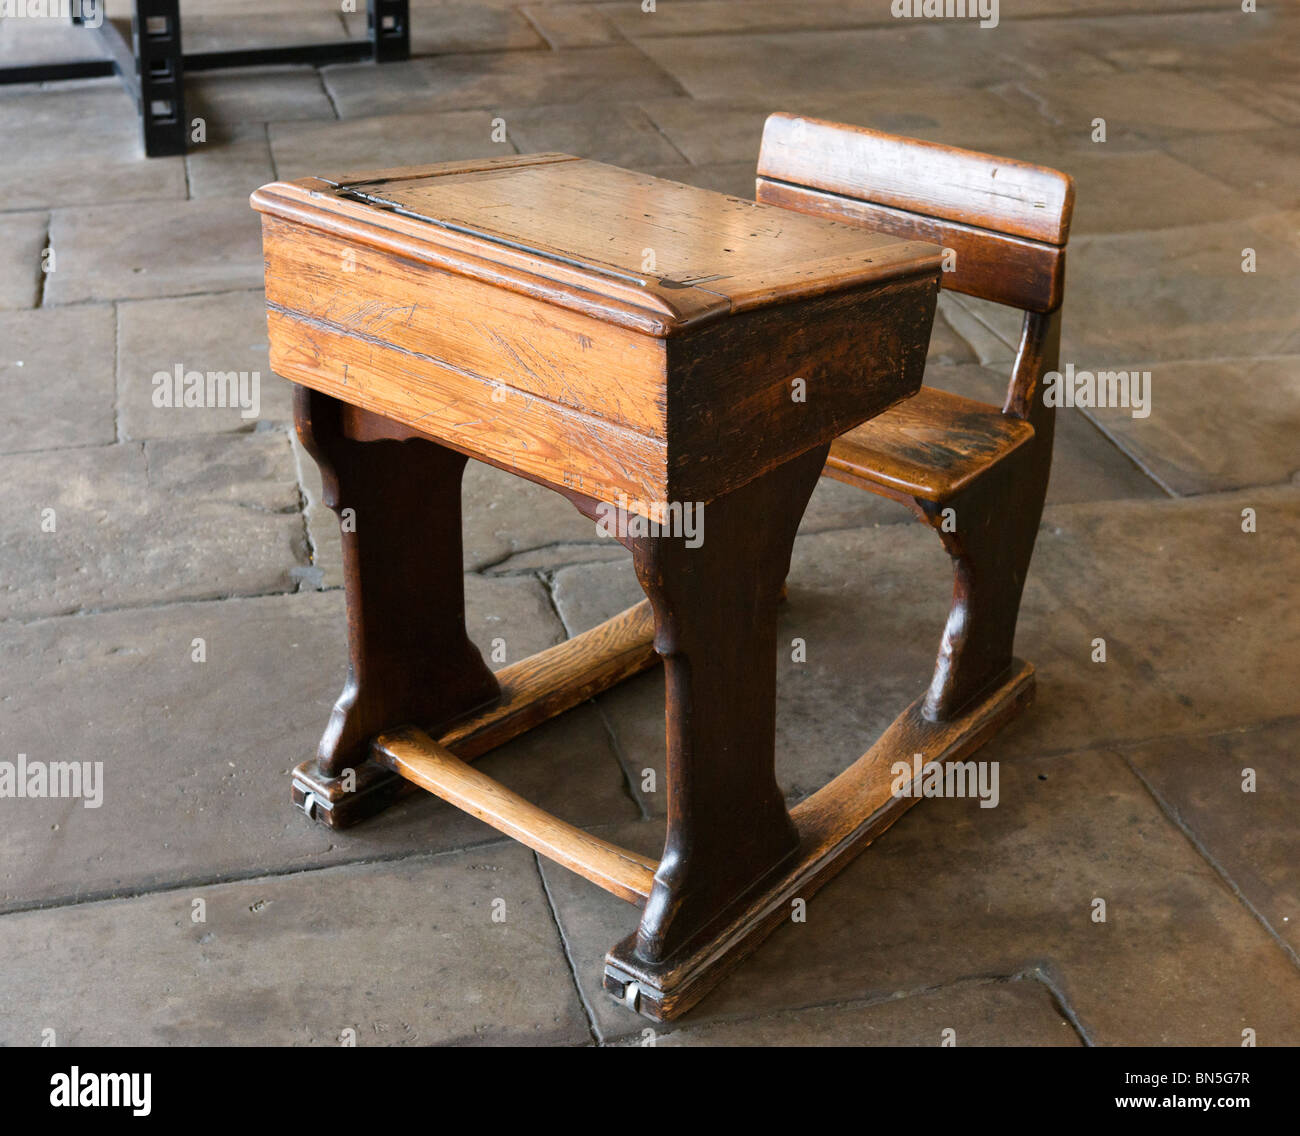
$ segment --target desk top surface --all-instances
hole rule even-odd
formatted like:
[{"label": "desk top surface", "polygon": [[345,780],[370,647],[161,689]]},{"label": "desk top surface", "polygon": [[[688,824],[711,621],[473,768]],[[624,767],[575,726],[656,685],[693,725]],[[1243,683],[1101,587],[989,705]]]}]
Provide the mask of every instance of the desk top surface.
[{"label": "desk top surface", "polygon": [[[566,306],[604,305],[610,320],[657,335],[672,335],[704,320],[758,307],[938,271],[939,247],[898,238],[562,154],[541,154],[314,178],[265,186],[253,196],[258,210],[377,245],[457,271]],[[582,301],[569,305],[564,297],[577,293]]]}]

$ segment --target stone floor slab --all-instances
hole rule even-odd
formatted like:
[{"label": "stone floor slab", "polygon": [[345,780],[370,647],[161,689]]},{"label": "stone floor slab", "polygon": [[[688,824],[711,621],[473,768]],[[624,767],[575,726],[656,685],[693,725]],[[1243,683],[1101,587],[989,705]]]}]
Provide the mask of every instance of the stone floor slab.
[{"label": "stone floor slab", "polygon": [[[1092,234],[1136,232],[1251,218],[1276,212],[1276,203],[1242,185],[1232,186],[1154,148],[1127,149],[1121,143],[1088,143],[1086,126],[1078,131],[1076,143],[1069,146],[1028,142],[1012,156],[1067,172],[1075,181],[1076,201],[1071,228],[1072,240]],[[1067,287],[1073,284],[1075,265],[1071,260],[1067,274]]]},{"label": "stone floor slab", "polygon": [[1123,69],[1159,68],[1208,79],[1225,75],[1291,75],[1294,71],[1294,61],[1300,42],[1300,20],[1283,5],[1258,5],[1254,13],[1241,12],[1236,5],[1223,10],[1185,13],[1172,20],[1163,14],[1142,14],[1119,20],[1077,20],[1078,34],[1090,39],[1099,55]]},{"label": "stone floor slab", "polygon": [[342,118],[392,113],[570,103],[635,101],[681,94],[680,87],[667,73],[632,46],[614,46],[560,51],[508,52],[452,55],[385,66],[382,71],[366,64],[332,66],[322,70],[326,85]]},{"label": "stone floor slab", "polygon": [[[531,22],[520,12],[507,7],[497,8],[467,3],[449,3],[423,4],[411,3],[410,30],[411,53],[416,56],[543,48],[545,43]],[[366,14],[362,9],[344,16],[350,38],[363,39],[367,37]]]},{"label": "stone floor slab", "polygon": [[664,166],[647,166],[642,171],[651,175],[750,200],[755,196],[754,164],[750,162],[733,162],[729,163],[702,165],[676,164]]},{"label": "stone floor slab", "polygon": [[[895,996],[875,1003],[811,1007],[762,1017],[709,1022],[696,1026],[689,1017],[675,1023],[655,1026],[654,1046],[732,1046],[867,1047],[898,1046],[923,1047],[950,1044],[957,1046],[1079,1047],[1082,1043],[1068,1020],[1063,1017],[1046,986],[1030,978],[1005,980],[961,982],[935,990]],[[635,1032],[619,1045],[644,1045],[647,1039]]]},{"label": "stone floor slab", "polygon": [[502,112],[510,139],[521,153],[531,153],[552,151],[568,153],[629,168],[639,169],[680,162],[683,156],[639,107],[616,104],[612,106],[557,108],[546,106],[510,109]]},{"label": "stone floor slab", "polygon": [[941,290],[936,310],[970,348],[977,362],[1010,376],[1018,348],[1019,336],[1023,321],[1023,313],[1009,309],[1002,305],[948,290]]},{"label": "stone floor slab", "polygon": [[523,7],[521,11],[553,49],[605,46],[621,42],[624,37],[593,3],[549,3]]},{"label": "stone floor slab", "polygon": [[319,3],[310,5],[280,6],[284,9],[278,12],[246,5],[234,19],[229,11],[203,9],[182,15],[182,32],[186,52],[234,51],[276,46],[338,42],[351,38],[339,5]]},{"label": "stone floor slab", "polygon": [[495,568],[506,568],[522,553],[558,546],[586,545],[594,549],[618,549],[617,542],[598,533],[594,522],[580,514],[567,499],[555,492],[481,462],[470,461],[467,466],[463,484],[463,511],[466,522],[465,557],[467,570],[482,572]]},{"label": "stone floor slab", "polygon": [[1107,138],[1134,136],[1150,141],[1208,131],[1261,129],[1272,125],[1271,120],[1188,76],[1153,69],[1075,78],[1066,85],[1037,79],[1018,85],[1024,110],[1036,109],[1049,120],[1068,128],[1072,123],[1083,139],[1099,117],[1105,120]]},{"label": "stone floor slab", "polygon": [[110,608],[289,590],[295,586],[293,572],[305,562],[305,539],[291,449],[283,432],[230,436],[209,436],[0,457],[0,477],[7,489],[0,503],[0,563],[6,567],[0,586],[0,619],[21,619]]},{"label": "stone floor slab", "polygon": [[1266,199],[1282,209],[1295,210],[1300,207],[1300,189],[1295,178],[1295,129],[1281,129],[1192,136],[1166,143],[1167,150],[1181,161],[1255,197]]},{"label": "stone floor slab", "polygon": [[508,138],[499,140],[493,137],[494,113],[479,110],[438,114],[397,114],[326,123],[273,123],[268,128],[277,177],[284,179],[347,173],[477,157],[492,157],[515,152]]},{"label": "stone floor slab", "polygon": [[67,19],[43,18],[16,18],[9,16],[0,21],[0,67],[19,66],[33,66],[56,63],[98,60],[105,58],[99,36],[89,29],[73,26]]},{"label": "stone floor slab", "polygon": [[[186,83],[186,113],[190,118],[203,117],[209,130],[244,123],[263,123],[277,121],[335,119],[334,111],[317,70],[309,66],[287,66],[205,72],[188,76]],[[282,17],[273,17],[290,37],[297,32],[298,19],[287,21]],[[273,40],[256,40],[257,30],[256,26],[248,31],[257,46],[273,46]],[[229,26],[247,26],[249,17],[234,20],[228,19],[221,21]],[[334,38],[346,38],[339,35],[340,26],[336,22]],[[188,47],[190,29],[185,25],[184,34]],[[308,39],[291,39],[292,43],[307,43]]]},{"label": "stone floor slab", "polygon": [[[1039,707],[1008,733],[1007,747],[1018,753],[1172,734],[1199,734],[1259,723],[1295,712],[1290,662],[1300,642],[1300,621],[1287,597],[1300,544],[1300,489],[1259,489],[1180,500],[1060,506],[1047,511],[1030,575],[1030,591],[1051,606],[1023,622],[1017,651],[1040,665]],[[1258,533],[1243,533],[1242,508],[1256,509]],[[1106,639],[1106,663],[1090,662],[1096,637]],[[1083,630],[1082,642],[1062,629],[1069,622]]]},{"label": "stone floor slab", "polygon": [[267,123],[254,122],[222,127],[208,135],[207,141],[200,145],[192,145],[185,160],[191,198],[228,197],[251,193],[256,188],[273,180],[275,176],[267,132]]},{"label": "stone floor slab", "polygon": [[111,305],[89,305],[74,309],[53,309],[0,314],[0,344],[4,344],[0,364],[0,453],[102,445],[115,441],[115,398],[112,374],[115,316]]},{"label": "stone floor slab", "polygon": [[[500,840],[493,829],[426,794],[415,794],[364,824],[337,833],[308,820],[289,800],[289,772],[313,754],[344,679],[346,622],[342,593],[335,591],[159,607],[38,621],[8,630],[0,650],[5,698],[0,705],[1,730],[12,762],[20,751],[32,761],[103,762],[103,803],[95,809],[67,799],[5,799],[0,904],[9,909],[185,884],[475,845]],[[583,707],[480,759],[489,774],[576,824],[600,824],[637,817],[599,715]],[[467,579],[467,628],[488,660],[495,640],[504,641],[506,663],[552,645],[563,635],[540,583],[526,580],[487,580]],[[203,662],[195,661],[196,640],[202,640]]]},{"label": "stone floor slab", "polygon": [[[1206,360],[1294,354],[1300,349],[1300,315],[1293,301],[1293,282],[1300,273],[1300,212],[1291,210],[1235,221],[1174,227],[1155,231],[1079,238],[1070,242],[1067,294],[1063,315],[1061,361],[1082,370],[1127,369],[1165,361]],[[980,314],[1009,346],[1017,340],[1021,324],[1019,312],[987,304]],[[1255,272],[1243,272],[1247,248],[1255,251]],[[964,297],[955,302],[968,308]]]},{"label": "stone floor slab", "polygon": [[0,202],[9,210],[74,205],[101,205],[117,201],[148,202],[182,199],[186,196],[184,159],[179,156],[144,160],[139,118],[132,100],[116,78],[73,84],[57,84],[48,89],[27,89],[22,94],[0,87],[0,153],[24,155],[23,161],[0,163]]},{"label": "stone floor slab", "polygon": [[180,202],[158,202],[145,209],[130,204],[55,211],[51,223],[51,242],[58,260],[58,270],[51,274],[45,290],[46,303],[57,304],[198,294],[262,287],[264,270],[259,222],[245,195]]},{"label": "stone floor slab", "polygon": [[1199,738],[1160,739],[1122,750],[1124,757],[1209,858],[1293,952],[1300,950],[1300,834],[1294,819],[1300,814],[1300,783],[1294,758],[1300,743],[1300,721],[1293,718]]},{"label": "stone floor slab", "polygon": [[[1291,481],[1300,467],[1300,355],[1271,358],[1165,363],[1152,371],[1151,412],[1147,418],[1136,418],[1121,408],[1101,408],[1088,412],[1101,427],[1154,478],[1176,495],[1194,495]],[[1230,390],[1234,413],[1222,414],[1224,394]]]},{"label": "stone floor slab", "polygon": [[30,212],[28,213],[0,214],[0,310],[33,308],[39,302],[44,286],[42,266],[44,250],[47,246],[49,223],[48,214]]},{"label": "stone floor slab", "polygon": [[1004,13],[1014,20],[1051,16],[1081,16],[1102,17],[1108,19],[1121,16],[1126,18],[1141,17],[1158,11],[1173,16],[1176,10],[1198,11],[1205,9],[1202,0],[1022,0],[1011,13]]},{"label": "stone floor slab", "polygon": [[1293,126],[1300,125],[1300,83],[1293,77],[1258,78],[1249,74],[1240,74],[1230,77],[1219,77],[1214,80],[1214,87],[1229,97],[1245,103],[1253,109],[1279,122]]},{"label": "stone floor slab", "polygon": [[[888,8],[873,0],[695,0],[688,4],[663,4],[648,12],[638,6],[607,2],[594,5],[593,11],[606,17],[620,32],[629,37],[687,37],[714,34],[743,34],[848,29],[895,24],[895,19]],[[565,5],[571,8],[584,8],[588,5]]]},{"label": "stone floor slab", "polygon": [[[1294,1045],[1300,1035],[1300,974],[1290,958],[1168,820],[1120,758],[1102,751],[1008,762],[996,741],[982,755],[1000,762],[998,807],[984,810],[970,799],[923,800],[808,903],[806,922],[782,926],[691,1014],[686,1029],[714,1028],[716,1023],[853,998],[876,1000],[969,977],[1041,972],[1048,978],[1093,1044],[1240,1046],[1243,1028],[1256,1029],[1260,1044]],[[560,868],[542,864],[579,983],[604,1039],[639,1031],[639,1019],[599,989],[603,955],[634,923],[636,911]],[[633,847],[654,845],[656,824],[615,827],[606,837]],[[1097,898],[1106,900],[1107,922],[1092,921]]]},{"label": "stone floor slab", "polygon": [[702,99],[684,98],[646,102],[643,108],[675,146],[696,164],[743,161],[756,165],[764,121],[774,109],[1012,156],[1030,142],[1043,142],[1049,130],[1037,117],[1021,114],[992,92],[935,86],[910,91],[900,100],[897,87],[877,86],[854,92],[793,92],[782,95],[778,105],[770,95],[756,94],[748,99]]},{"label": "stone floor slab", "polygon": [[[179,298],[124,302],[118,306],[117,347],[117,405],[119,429],[124,440],[255,430],[259,423],[286,424],[292,420],[291,385],[271,371],[268,355],[265,298],[259,290]],[[168,397],[166,405],[158,405],[158,391],[171,389],[154,383],[158,374],[174,375],[178,366],[184,373],[247,373],[249,393],[256,393],[256,406],[183,406]],[[255,389],[252,384],[252,375],[259,376]]]},{"label": "stone floor slab", "polygon": [[[530,852],[504,846],[447,856],[349,867],[167,892],[127,900],[13,914],[0,918],[0,939],[7,961],[0,1001],[0,1028],[5,1045],[39,1044],[43,1030],[52,1029],[59,1045],[104,1046],[135,1045],[338,1045],[348,1029],[354,1045],[581,1045],[589,1042],[586,1020],[567,974],[566,959]],[[205,922],[191,922],[196,900],[203,900]],[[322,971],[335,968],[347,981],[325,979]],[[493,922],[494,911],[504,910],[505,922]]]},{"label": "stone floor slab", "polygon": [[955,46],[967,29],[936,25],[945,21],[933,21],[928,27],[733,35],[699,35],[686,38],[638,38],[634,41],[649,57],[672,75],[692,97],[700,99],[765,98],[769,100],[813,92],[856,90],[867,86],[894,83],[979,85],[1004,79],[1003,65],[983,47],[966,38],[960,50]]}]

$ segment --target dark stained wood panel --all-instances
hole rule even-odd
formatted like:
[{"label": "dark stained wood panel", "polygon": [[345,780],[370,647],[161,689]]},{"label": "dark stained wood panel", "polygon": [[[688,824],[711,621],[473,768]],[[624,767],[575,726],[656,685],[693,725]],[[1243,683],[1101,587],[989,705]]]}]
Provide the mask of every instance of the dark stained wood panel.
[{"label": "dark stained wood panel", "polygon": [[925,387],[916,395],[843,435],[832,445],[826,473],[851,484],[872,483],[886,489],[930,501],[944,502],[1008,453],[1033,439],[1034,431],[1028,422],[1002,413],[998,408],[937,389]]},{"label": "dark stained wood panel", "polygon": [[1049,168],[929,142],[779,112],[766,119],[758,168],[761,176],[993,231],[1060,246],[1066,244],[1074,199],[1073,179]]}]

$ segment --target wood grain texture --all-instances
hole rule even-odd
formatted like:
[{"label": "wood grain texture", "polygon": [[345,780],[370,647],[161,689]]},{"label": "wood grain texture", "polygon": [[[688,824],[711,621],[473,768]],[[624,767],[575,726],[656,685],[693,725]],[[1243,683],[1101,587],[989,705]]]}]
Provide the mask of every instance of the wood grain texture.
[{"label": "wood grain texture", "polygon": [[[653,436],[664,436],[667,398],[664,391],[665,349],[662,341],[601,322],[593,316],[556,306],[541,308],[527,297],[483,282],[322,233],[309,232],[274,218],[265,218],[263,238],[268,306],[274,311],[350,333],[360,339],[394,345],[419,358],[435,359],[443,366]],[[592,385],[586,374],[617,376],[618,381]]]},{"label": "wood grain texture", "polygon": [[1063,247],[996,233],[962,224],[815,189],[759,178],[755,187],[759,201],[801,212],[938,244],[956,255],[950,270],[942,272],[942,287],[1026,310],[1046,312],[1058,308],[1063,301],[1066,252]]},{"label": "wood grain texture", "polygon": [[498,683],[467,635],[465,624],[461,520],[461,479],[466,458],[430,440],[359,442],[348,436],[342,402],[300,386],[294,390],[295,423],[299,439],[321,468],[324,503],[339,515],[348,510],[351,523],[342,527],[341,538],[348,621],[348,674],[318,748],[317,761],[323,776],[334,777],[366,760],[369,739],[382,728],[405,721],[441,726],[497,698]]},{"label": "wood grain texture", "polygon": [[382,342],[375,342],[325,323],[313,323],[273,308],[268,311],[272,369],[282,377],[333,396],[437,438],[450,447],[549,484],[566,485],[612,502],[620,492],[637,499],[668,499],[667,443],[583,411],[560,412],[554,403]]},{"label": "wood grain texture", "polygon": [[800,222],[749,201],[591,161],[577,160],[565,163],[552,161],[462,175],[403,179],[375,187],[341,186],[364,201],[532,256],[555,266],[569,266],[590,274],[589,288],[620,280],[633,284],[667,305],[698,304],[701,315],[723,308],[732,312],[888,278],[900,266],[909,267],[917,252],[905,242],[887,235]]},{"label": "wood grain texture", "polygon": [[943,286],[1026,310],[1022,338],[1002,410],[924,387],[916,397],[851,430],[833,444],[826,475],[904,502],[935,530],[954,563],[954,590],[932,680],[920,712],[936,721],[951,719],[982,697],[1011,660],[1018,612],[1050,475],[1055,412],[1042,399],[1042,376],[1056,366],[1067,238],[1073,201],[1072,180],[1056,171],[844,125],[777,114],[767,121],[759,164],[758,195],[767,202],[905,236],[929,236],[956,253],[955,271],[943,272]]},{"label": "wood grain texture", "polygon": [[560,644],[503,668],[496,673],[502,696],[494,706],[473,715],[441,733],[438,742],[465,760],[471,760],[636,674],[660,663],[654,648],[654,620],[650,603],[644,600],[616,616]]},{"label": "wood grain texture", "polygon": [[643,902],[650,894],[656,866],[655,862],[590,834],[546,812],[455,756],[451,751],[418,729],[409,728],[382,734],[374,740],[374,755],[381,765],[631,903]]},{"label": "wood grain texture", "polygon": [[1073,182],[1067,175],[1045,167],[920,140],[779,112],[766,120],[758,167],[760,176],[1001,233],[1057,245],[1066,243],[1073,206]]},{"label": "wood grain texture", "polygon": [[[890,283],[866,293],[851,292],[746,313],[707,326],[687,340],[669,340],[670,381],[668,474],[671,500],[710,500],[747,482],[757,470],[769,470],[833,439],[919,391],[939,289],[934,276]],[[795,380],[801,380],[800,401],[795,398]]]},{"label": "wood grain texture", "polygon": [[[322,747],[332,756],[293,780],[309,800],[320,790],[332,814],[349,810],[328,779],[368,736],[365,810],[390,798],[393,775],[441,796],[645,909],[632,951],[640,964],[660,969],[714,950],[736,911],[762,932],[768,917],[749,908],[800,854],[803,837],[787,811],[774,775],[776,611],[795,533],[833,438],[918,389],[939,285],[940,250],[932,245],[551,154],[271,184],[253,196],[263,214],[272,366],[300,386],[301,418],[336,508],[355,492],[364,503],[347,554],[354,673],[374,677],[408,655],[412,666],[391,685],[349,682]],[[669,810],[664,855],[657,864],[589,836],[472,769],[467,760],[652,663],[646,606],[493,677],[463,651],[463,608],[441,603],[459,547],[458,472],[467,454],[556,488],[589,517],[605,502],[707,502],[707,537],[622,535],[653,613],[653,650],[665,663]],[[445,680],[423,693],[427,674]],[[435,566],[432,597],[424,562]],[[417,531],[402,532],[404,511]]]},{"label": "wood grain texture", "polygon": [[778,594],[789,568],[795,533],[826,457],[826,447],[817,447],[708,505],[706,539],[696,548],[677,535],[629,539],[637,577],[656,611],[656,649],[664,659],[667,712],[668,832],[653,891],[638,929],[636,953],[646,960],[664,960],[703,935],[725,910],[793,853],[798,841],[774,773]]},{"label": "wood grain texture", "polygon": [[[917,498],[919,513],[932,526],[953,561],[954,581],[952,600],[923,713],[936,721],[953,716],[981,696],[1012,657],[1020,603],[1034,549],[1050,477],[1056,411],[1041,398],[1041,377],[1059,364],[1060,311],[1047,314],[1027,312],[1003,413],[1033,428],[1030,441],[1006,453],[947,499],[943,506]],[[943,507],[952,508],[956,526],[944,525]]]},{"label": "wood grain texture", "polygon": [[544,154],[544,160],[482,164],[452,172],[424,166],[353,184],[323,177],[268,184],[253,194],[252,205],[264,214],[565,307],[656,337],[680,334],[696,323],[737,311],[916,274],[935,253],[922,243],[843,227],[811,217],[792,222],[788,214],[755,203],[589,161]]},{"label": "wood grain texture", "polygon": [[[513,472],[601,500],[710,501],[857,424],[918,390],[937,292],[939,249],[559,155],[538,158],[376,172],[359,182],[312,179],[266,186],[253,199],[262,211],[271,360],[275,372]],[[641,270],[646,255],[659,262],[654,274]]]},{"label": "wood grain texture", "polygon": [[1031,441],[1035,433],[1030,424],[985,404],[934,388],[922,388],[920,393],[838,438],[832,445],[825,474],[850,484],[872,483],[895,494],[909,495],[941,505],[1014,449]]},{"label": "wood grain texture", "polygon": [[[462,760],[470,761],[628,678],[660,663],[654,648],[653,617],[649,601],[643,601],[616,616],[560,644],[496,671],[501,694],[496,702],[460,719],[440,733],[437,740]],[[352,779],[323,775],[315,759],[295,767],[292,784],[292,801],[319,822],[336,829],[347,828],[378,813],[415,786],[369,759],[354,765]]]}]

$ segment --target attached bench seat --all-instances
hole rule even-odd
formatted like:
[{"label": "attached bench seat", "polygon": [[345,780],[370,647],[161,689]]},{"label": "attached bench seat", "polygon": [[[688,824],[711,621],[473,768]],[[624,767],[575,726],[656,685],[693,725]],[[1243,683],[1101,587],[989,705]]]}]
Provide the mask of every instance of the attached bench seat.
[{"label": "attached bench seat", "polygon": [[984,470],[1033,438],[1035,430],[1028,422],[1002,413],[998,408],[935,388],[923,387],[919,393],[838,438],[832,445],[825,472],[829,477],[862,487],[942,504],[976,479]]}]

